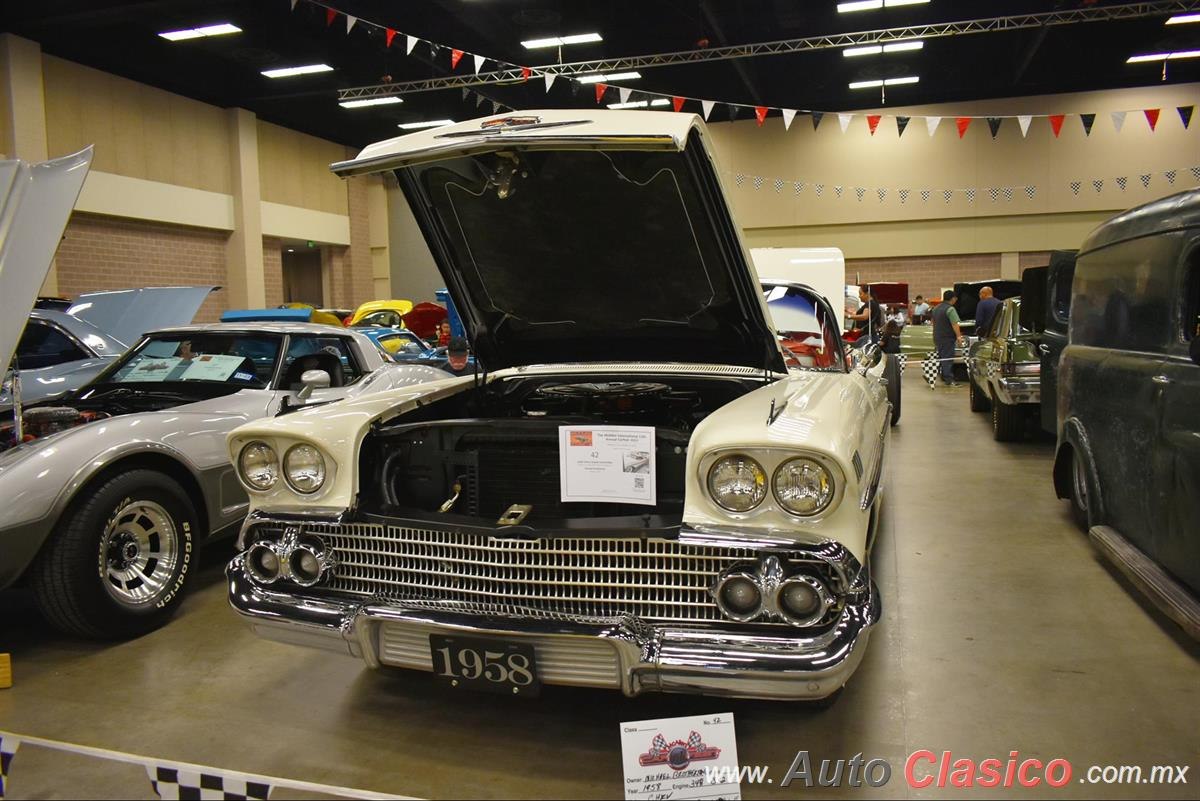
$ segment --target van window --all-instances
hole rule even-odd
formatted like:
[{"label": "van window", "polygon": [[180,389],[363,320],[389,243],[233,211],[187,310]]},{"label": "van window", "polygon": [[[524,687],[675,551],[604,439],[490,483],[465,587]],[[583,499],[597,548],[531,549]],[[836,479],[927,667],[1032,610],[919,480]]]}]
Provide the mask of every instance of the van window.
[{"label": "van window", "polygon": [[1057,273],[1051,301],[1052,314],[1057,322],[1064,324],[1068,323],[1071,301],[1071,297],[1074,265]]},{"label": "van window", "polygon": [[1184,340],[1189,342],[1194,338],[1200,335],[1200,242],[1189,257],[1189,263],[1186,268],[1183,299],[1182,335]]}]

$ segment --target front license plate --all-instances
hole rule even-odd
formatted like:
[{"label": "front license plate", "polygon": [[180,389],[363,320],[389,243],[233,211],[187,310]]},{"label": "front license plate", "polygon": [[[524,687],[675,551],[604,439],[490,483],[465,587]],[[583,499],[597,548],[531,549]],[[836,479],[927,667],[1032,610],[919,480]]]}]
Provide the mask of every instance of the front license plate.
[{"label": "front license plate", "polygon": [[505,694],[533,697],[538,695],[540,688],[534,648],[527,643],[480,638],[430,634],[430,644],[434,673],[453,687]]}]

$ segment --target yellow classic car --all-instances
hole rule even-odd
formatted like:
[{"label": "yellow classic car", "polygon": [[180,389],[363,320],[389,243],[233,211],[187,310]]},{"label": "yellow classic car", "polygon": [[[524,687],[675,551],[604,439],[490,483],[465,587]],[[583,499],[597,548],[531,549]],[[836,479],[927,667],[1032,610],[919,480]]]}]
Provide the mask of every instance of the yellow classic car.
[{"label": "yellow classic car", "polygon": [[402,317],[413,309],[414,305],[412,301],[404,299],[392,299],[371,301],[364,303],[358,307],[350,321],[349,326],[367,326],[404,327]]}]

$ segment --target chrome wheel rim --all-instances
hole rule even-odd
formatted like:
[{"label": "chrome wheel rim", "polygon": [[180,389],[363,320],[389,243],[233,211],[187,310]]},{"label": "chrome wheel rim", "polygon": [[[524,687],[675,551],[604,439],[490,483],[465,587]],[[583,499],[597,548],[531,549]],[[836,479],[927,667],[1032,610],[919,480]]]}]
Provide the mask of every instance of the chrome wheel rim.
[{"label": "chrome wheel rim", "polygon": [[162,506],[152,501],[141,500],[127,503],[114,514],[105,530],[100,544],[103,584],[109,595],[122,605],[143,606],[154,604],[167,591],[180,557],[178,530],[172,518]]},{"label": "chrome wheel rim", "polygon": [[1075,500],[1080,509],[1086,512],[1088,507],[1087,478],[1082,460],[1076,455],[1072,457],[1073,467],[1073,477]]}]

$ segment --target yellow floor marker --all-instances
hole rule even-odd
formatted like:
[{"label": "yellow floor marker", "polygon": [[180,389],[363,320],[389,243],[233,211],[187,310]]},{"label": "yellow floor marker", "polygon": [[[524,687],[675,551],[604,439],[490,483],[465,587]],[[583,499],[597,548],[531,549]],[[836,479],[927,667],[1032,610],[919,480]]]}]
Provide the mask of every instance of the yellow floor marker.
[{"label": "yellow floor marker", "polygon": [[5,653],[0,653],[0,689],[12,687],[12,682],[11,659],[9,654]]}]

